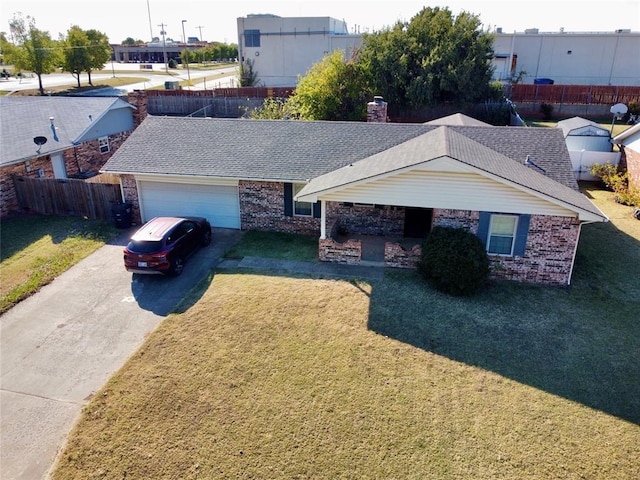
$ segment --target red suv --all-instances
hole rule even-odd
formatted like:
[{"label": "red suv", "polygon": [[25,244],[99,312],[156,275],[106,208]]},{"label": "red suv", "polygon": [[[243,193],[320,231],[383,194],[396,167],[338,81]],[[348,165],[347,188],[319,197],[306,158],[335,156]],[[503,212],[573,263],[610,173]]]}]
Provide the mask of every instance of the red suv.
[{"label": "red suv", "polygon": [[132,236],[129,243],[124,249],[124,263],[126,270],[134,273],[153,274],[163,274],[173,276],[177,276],[182,273],[185,260],[202,246],[208,246],[211,242],[211,225],[205,218],[195,217],[156,217],[145,224]]}]

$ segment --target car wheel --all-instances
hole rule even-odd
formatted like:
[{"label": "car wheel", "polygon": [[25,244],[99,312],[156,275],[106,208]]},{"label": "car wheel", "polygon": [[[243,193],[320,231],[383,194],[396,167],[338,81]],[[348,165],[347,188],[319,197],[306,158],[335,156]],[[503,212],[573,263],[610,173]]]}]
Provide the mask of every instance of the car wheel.
[{"label": "car wheel", "polygon": [[206,229],[203,235],[202,242],[203,247],[204,246],[208,246],[211,242],[212,237],[211,230],[212,229]]},{"label": "car wheel", "polygon": [[184,268],[184,261],[182,257],[178,256],[173,259],[169,272],[171,276],[179,276],[182,272]]}]

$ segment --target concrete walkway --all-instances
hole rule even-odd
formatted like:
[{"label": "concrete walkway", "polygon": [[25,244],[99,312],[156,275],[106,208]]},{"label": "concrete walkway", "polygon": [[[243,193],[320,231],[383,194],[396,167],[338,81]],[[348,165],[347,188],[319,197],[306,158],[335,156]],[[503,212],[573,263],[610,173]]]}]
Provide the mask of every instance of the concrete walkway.
[{"label": "concrete walkway", "polygon": [[323,262],[309,262],[251,257],[245,257],[240,260],[223,260],[216,268],[241,268],[263,270],[270,270],[286,272],[318,275],[323,276],[347,278],[374,279],[382,279],[384,274],[384,267],[375,265],[373,266],[347,265]]}]

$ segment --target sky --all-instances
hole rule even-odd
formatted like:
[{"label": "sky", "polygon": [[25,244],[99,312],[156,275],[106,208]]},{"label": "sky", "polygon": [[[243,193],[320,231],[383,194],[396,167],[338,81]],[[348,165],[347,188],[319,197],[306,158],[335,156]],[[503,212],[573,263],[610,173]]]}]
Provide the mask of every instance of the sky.
[{"label": "sky", "polygon": [[9,33],[8,23],[17,11],[35,18],[37,28],[48,31],[55,40],[74,24],[85,30],[95,29],[107,34],[111,43],[119,43],[127,37],[149,41],[153,36],[160,37],[160,25],[164,24],[167,37],[177,41],[182,40],[184,30],[186,37],[197,37],[203,40],[237,43],[237,18],[258,13],[269,13],[284,17],[322,16],[345,20],[350,32],[373,32],[394,24],[397,20],[408,21],[424,7],[448,7],[455,16],[463,11],[478,15],[486,30],[494,31],[499,26],[504,33],[521,32],[529,28],[538,28],[540,32],[558,32],[562,28],[567,32],[607,32],[624,28],[640,33],[640,0],[458,0],[446,2],[418,0],[327,0],[321,1],[213,0],[1,0],[0,5],[0,31]]}]

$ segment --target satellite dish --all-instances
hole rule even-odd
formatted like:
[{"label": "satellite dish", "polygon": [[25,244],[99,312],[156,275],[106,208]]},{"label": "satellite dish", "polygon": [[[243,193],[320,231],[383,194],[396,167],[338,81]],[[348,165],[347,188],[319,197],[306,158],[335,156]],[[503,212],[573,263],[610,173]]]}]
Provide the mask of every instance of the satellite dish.
[{"label": "satellite dish", "polygon": [[610,108],[610,112],[615,115],[618,116],[626,114],[628,112],[628,108],[625,104],[621,103],[619,103],[614,105]]},{"label": "satellite dish", "polygon": [[43,136],[37,136],[33,138],[34,143],[39,147],[43,145],[47,142],[47,138]]}]

